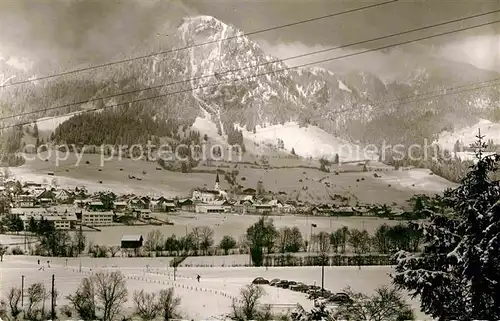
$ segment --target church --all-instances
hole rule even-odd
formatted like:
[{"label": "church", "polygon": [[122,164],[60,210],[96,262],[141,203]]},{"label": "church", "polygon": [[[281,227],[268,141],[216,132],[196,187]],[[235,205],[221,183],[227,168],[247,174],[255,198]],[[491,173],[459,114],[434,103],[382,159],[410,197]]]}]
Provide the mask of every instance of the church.
[{"label": "church", "polygon": [[219,200],[227,200],[227,192],[220,189],[220,183],[219,174],[217,173],[216,175],[214,187],[213,189],[200,188],[194,189],[192,193],[192,197],[193,201],[209,203]]}]

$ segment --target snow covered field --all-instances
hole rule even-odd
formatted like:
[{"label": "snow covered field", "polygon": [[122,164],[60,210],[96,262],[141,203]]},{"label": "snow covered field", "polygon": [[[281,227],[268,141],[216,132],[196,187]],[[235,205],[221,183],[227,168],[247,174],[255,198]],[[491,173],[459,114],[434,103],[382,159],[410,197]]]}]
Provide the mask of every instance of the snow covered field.
[{"label": "snow covered field", "polygon": [[[21,285],[21,276],[25,274],[25,288],[36,282],[42,282],[50,289],[52,273],[55,275],[55,283],[60,295],[57,303],[59,307],[67,304],[66,296],[74,292],[82,278],[89,276],[93,272],[105,270],[109,271],[120,270],[125,274],[129,291],[128,312],[131,312],[131,296],[134,290],[143,289],[154,291],[174,286],[176,293],[182,298],[181,311],[188,319],[199,320],[213,318],[229,312],[232,299],[238,297],[240,288],[259,276],[269,279],[278,278],[298,281],[310,284],[321,284],[321,269],[317,267],[297,267],[261,268],[179,268],[177,274],[178,278],[173,282],[172,269],[168,267],[168,259],[130,258],[86,259],[70,258],[66,263],[66,258],[46,258],[19,256],[5,256],[0,268],[0,294],[4,297],[8,288]],[[334,291],[339,291],[349,285],[356,291],[361,291],[369,294],[377,287],[391,283],[388,275],[391,271],[391,267],[364,267],[360,270],[356,267],[325,267],[325,288]],[[306,308],[311,308],[312,304],[303,294],[267,286],[265,285],[266,295],[261,302],[275,305],[275,310],[301,303]],[[37,258],[44,262],[50,260],[50,268],[46,267],[44,271],[38,271]],[[420,313],[417,302],[411,301],[419,320],[429,319]],[[196,282],[195,278],[198,273],[201,277],[201,283]],[[82,273],[78,273],[80,263],[82,267]]]},{"label": "snow covered field", "polygon": [[[146,237],[148,232],[154,229],[159,229],[163,234],[168,236],[174,234],[177,236],[182,236],[191,231],[193,227],[208,226],[213,227],[214,233],[214,240],[216,245],[224,235],[230,235],[235,237],[237,241],[240,236],[245,234],[247,229],[260,218],[256,215],[218,214],[211,213],[207,214],[183,213],[185,214],[164,214],[175,225],[151,226],[120,226],[100,227],[101,232],[87,232],[87,238],[96,244],[107,245],[118,245],[123,234],[140,234]],[[317,233],[323,231],[331,232],[331,231],[344,226],[351,228],[365,229],[370,233],[374,233],[377,227],[385,223],[389,225],[396,225],[398,221],[368,217],[312,217],[287,215],[289,216],[278,216],[272,217],[276,228],[289,227],[297,226],[305,237],[312,232]],[[318,226],[311,231],[311,224],[315,224]],[[161,213],[158,217],[162,217]]]},{"label": "snow covered field", "polygon": [[400,171],[390,171],[381,176],[381,180],[386,182],[397,188],[414,190],[416,194],[419,191],[424,191],[427,193],[439,193],[443,191],[447,188],[453,188],[457,186],[457,184],[451,182],[437,175],[433,175],[429,169],[411,169],[410,170]]}]

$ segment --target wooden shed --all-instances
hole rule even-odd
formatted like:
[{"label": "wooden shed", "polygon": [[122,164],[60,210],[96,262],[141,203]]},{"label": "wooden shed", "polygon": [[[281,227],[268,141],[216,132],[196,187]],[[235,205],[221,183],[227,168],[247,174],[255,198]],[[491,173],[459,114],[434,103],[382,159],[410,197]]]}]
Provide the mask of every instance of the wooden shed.
[{"label": "wooden shed", "polygon": [[121,248],[124,249],[137,249],[143,246],[143,239],[142,235],[124,235],[121,240]]}]

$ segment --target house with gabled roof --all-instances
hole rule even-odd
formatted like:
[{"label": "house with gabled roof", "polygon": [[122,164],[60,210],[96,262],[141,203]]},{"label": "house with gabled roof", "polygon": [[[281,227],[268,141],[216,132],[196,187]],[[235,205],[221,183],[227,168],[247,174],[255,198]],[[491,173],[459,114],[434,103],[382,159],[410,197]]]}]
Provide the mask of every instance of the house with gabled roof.
[{"label": "house with gabled roof", "polygon": [[150,202],[150,208],[152,211],[165,212],[172,212],[176,210],[176,206],[174,200],[168,199],[162,196],[161,197],[154,199],[153,198]]},{"label": "house with gabled roof", "polygon": [[134,197],[129,199],[127,202],[129,209],[134,210],[146,209],[149,208],[149,202],[146,202],[143,198],[136,196]]},{"label": "house with gabled roof", "polygon": [[252,199],[249,199],[245,197],[234,202],[233,207],[233,211],[237,213],[244,214],[251,213],[255,211],[254,202]]},{"label": "house with gabled roof", "polygon": [[182,199],[178,201],[178,206],[182,211],[191,212],[195,212],[195,202],[191,199],[187,198],[189,199]]},{"label": "house with gabled roof", "polygon": [[128,209],[128,205],[126,201],[117,201],[113,202],[113,208],[115,212],[120,212],[120,213],[124,212]]},{"label": "house with gabled roof", "polygon": [[66,204],[64,203],[72,202],[70,201],[75,198],[74,193],[65,189],[62,189],[55,192],[54,197],[56,201],[56,202]]}]

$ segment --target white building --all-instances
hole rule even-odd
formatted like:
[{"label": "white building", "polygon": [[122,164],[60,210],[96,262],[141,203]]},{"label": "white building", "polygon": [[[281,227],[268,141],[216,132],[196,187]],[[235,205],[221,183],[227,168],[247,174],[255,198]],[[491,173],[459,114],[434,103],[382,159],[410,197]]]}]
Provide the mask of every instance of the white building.
[{"label": "white building", "polygon": [[224,213],[231,212],[231,205],[225,200],[220,200],[218,201],[214,201],[206,203],[200,203],[195,205],[195,212],[198,213]]},{"label": "white building", "polygon": [[29,223],[32,217],[38,223],[42,218],[54,223],[55,229],[60,230],[66,230],[73,229],[77,220],[76,215],[72,214],[62,214],[58,215],[24,215],[20,216],[21,221],[22,220],[25,230],[29,230]]},{"label": "white building", "polygon": [[94,211],[86,211],[84,210],[77,214],[81,215],[81,220],[82,224],[92,226],[101,226],[112,225],[113,223],[113,219],[114,213],[111,211],[106,211],[104,212],[98,211],[92,212]]},{"label": "white building", "polygon": [[14,205],[17,207],[21,207],[26,208],[35,207],[35,197],[31,195],[20,195],[14,198]]},{"label": "white building", "polygon": [[222,199],[227,199],[227,193],[224,191],[220,189],[219,180],[219,176],[217,172],[214,187],[213,189],[205,189],[207,188],[197,189],[193,190],[192,197],[193,201],[203,202],[208,203],[206,202],[211,202]]},{"label": "white building", "polygon": [[136,213],[136,217],[139,219],[150,219],[152,211],[149,209],[138,209],[133,212]]},{"label": "white building", "polygon": [[21,217],[21,216],[26,215],[34,216],[39,215],[50,215],[52,214],[48,212],[46,208],[32,208],[34,207],[28,208],[20,207],[10,208],[10,215]]}]

